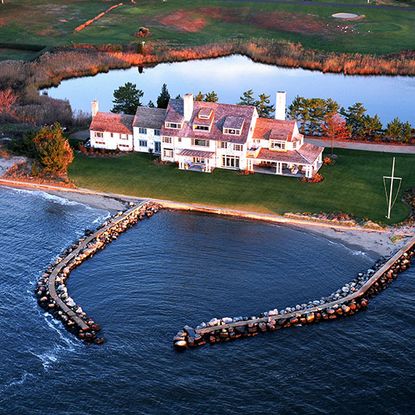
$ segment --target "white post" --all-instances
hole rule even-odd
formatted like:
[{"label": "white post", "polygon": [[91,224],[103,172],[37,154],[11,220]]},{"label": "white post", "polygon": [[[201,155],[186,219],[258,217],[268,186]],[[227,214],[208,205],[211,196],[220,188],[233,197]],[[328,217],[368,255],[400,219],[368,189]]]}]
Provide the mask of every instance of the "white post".
[{"label": "white post", "polygon": [[387,219],[390,219],[392,203],[393,187],[394,180],[395,162],[395,157],[393,157],[392,169],[391,180],[390,190],[389,197],[388,210]]}]

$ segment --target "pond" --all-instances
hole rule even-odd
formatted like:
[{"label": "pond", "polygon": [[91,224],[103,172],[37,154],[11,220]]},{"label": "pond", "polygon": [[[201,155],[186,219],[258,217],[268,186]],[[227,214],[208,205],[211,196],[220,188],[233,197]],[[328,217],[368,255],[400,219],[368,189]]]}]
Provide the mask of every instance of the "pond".
[{"label": "pond", "polygon": [[111,110],[113,90],[128,82],[135,83],[144,93],[143,104],[147,105],[149,99],[155,103],[163,83],[167,84],[172,97],[189,92],[195,93],[216,90],[221,103],[237,103],[242,92],[252,88],[256,94],[264,92],[270,95],[275,104],[275,91],[286,90],[288,103],[298,95],[308,97],[334,98],[341,106],[348,106],[356,102],[362,102],[370,114],[378,114],[385,123],[397,116],[404,121],[409,121],[415,126],[415,113],[412,108],[415,95],[415,77],[367,76],[347,76],[340,74],[327,74],[320,72],[301,69],[292,69],[257,63],[244,56],[235,55],[229,57],[214,59],[161,64],[151,68],[146,68],[140,73],[139,68],[135,67],[125,70],[114,70],[94,76],[65,80],[57,87],[48,90],[49,95],[55,98],[68,99],[75,110],[90,111],[90,101],[98,98],[101,111]]}]

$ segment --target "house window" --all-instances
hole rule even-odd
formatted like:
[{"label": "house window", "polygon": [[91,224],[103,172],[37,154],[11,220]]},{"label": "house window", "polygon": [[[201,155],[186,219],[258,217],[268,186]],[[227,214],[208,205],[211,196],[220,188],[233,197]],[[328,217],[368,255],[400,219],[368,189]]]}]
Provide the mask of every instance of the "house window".
[{"label": "house window", "polygon": [[147,147],[147,141],[145,140],[139,140],[139,147]]},{"label": "house window", "polygon": [[222,156],[222,166],[228,168],[232,168],[239,169],[240,161],[239,157],[233,156]]},{"label": "house window", "polygon": [[154,131],[154,135],[156,136],[160,136],[160,130],[159,129],[155,129]]},{"label": "house window", "polygon": [[209,140],[197,139],[192,139],[192,145],[197,146],[201,146],[208,147],[209,145]]},{"label": "house window", "polygon": [[201,125],[194,125],[193,129],[195,130],[202,131],[209,131],[210,129],[210,127],[209,126]]},{"label": "house window", "polygon": [[205,158],[199,157],[193,157],[193,163],[205,164]]},{"label": "house window", "polygon": [[129,148],[131,146],[124,144],[119,144],[119,147],[125,148]]},{"label": "house window", "polygon": [[270,141],[270,149],[281,150],[285,150],[285,142],[281,141]]},{"label": "house window", "polygon": [[120,139],[124,140],[128,140],[128,138],[127,134],[120,134]]},{"label": "house window", "polygon": [[165,124],[166,128],[176,129],[180,129],[182,128],[182,124],[181,123],[177,123],[167,122]]},{"label": "house window", "polygon": [[103,138],[103,133],[101,132],[95,132],[95,137],[99,138]]},{"label": "house window", "polygon": [[178,139],[178,143],[181,143],[182,142],[182,138],[180,137],[178,137],[177,141]]},{"label": "house window", "polygon": [[173,150],[171,149],[164,149],[163,152],[163,156],[166,158],[172,158],[173,156]]},{"label": "house window", "polygon": [[95,144],[100,145],[105,145],[105,141],[95,141]]},{"label": "house window", "polygon": [[111,132],[110,137],[113,138],[114,136],[113,132],[112,134]]},{"label": "house window", "polygon": [[145,128],[140,127],[139,130],[139,134],[145,134],[146,136],[147,132],[147,129]]},{"label": "house window", "polygon": [[163,143],[171,144],[172,142],[172,138],[170,137],[163,137],[162,139]]},{"label": "house window", "polygon": [[233,147],[234,151],[241,151],[243,150],[243,146],[239,144],[234,144]]},{"label": "house window", "polygon": [[241,134],[241,130],[239,129],[233,129],[225,128],[224,130],[224,134],[233,135],[239,135]]},{"label": "house window", "polygon": [[227,142],[220,142],[220,148],[225,149],[227,148]]}]

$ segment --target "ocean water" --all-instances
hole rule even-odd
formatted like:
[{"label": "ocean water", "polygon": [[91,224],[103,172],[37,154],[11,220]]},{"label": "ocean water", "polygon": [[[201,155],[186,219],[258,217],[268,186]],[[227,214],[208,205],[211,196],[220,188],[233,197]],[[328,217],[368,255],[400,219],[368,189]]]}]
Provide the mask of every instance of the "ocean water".
[{"label": "ocean water", "polygon": [[73,272],[69,281],[69,291],[81,306],[102,325],[106,342],[104,346],[84,345],[38,307],[33,295],[33,287],[42,269],[84,230],[100,223],[109,213],[42,193],[0,188],[0,414],[200,414],[332,414],[336,413],[413,414],[415,373],[415,267],[405,273],[386,291],[372,301],[367,311],[343,320],[269,333],[245,340],[198,348],[181,353],[173,351],[171,338],[185,324],[194,325],[214,317],[256,314],[274,307],[281,308],[328,294],[372,264],[377,257],[315,235],[286,227],[200,215],[163,211],[126,232],[115,242]]}]

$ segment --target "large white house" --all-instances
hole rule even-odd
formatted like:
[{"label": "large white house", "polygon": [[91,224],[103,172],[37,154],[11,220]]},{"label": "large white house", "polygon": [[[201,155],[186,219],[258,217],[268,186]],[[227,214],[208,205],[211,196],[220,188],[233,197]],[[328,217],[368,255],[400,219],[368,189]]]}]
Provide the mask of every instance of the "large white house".
[{"label": "large white house", "polygon": [[276,119],[260,118],[254,106],[236,105],[195,101],[192,94],[186,94],[183,98],[170,100],[167,109],[138,107],[135,116],[129,115],[99,112],[97,101],[92,102],[92,121],[90,127],[91,147],[111,150],[151,152],[160,156],[161,160],[177,163],[179,169],[196,171],[209,172],[216,168],[251,171],[253,172],[312,178],[321,166],[323,148],[305,142],[303,135],[299,133],[296,121],[285,119],[285,93],[279,92],[277,96]]}]

